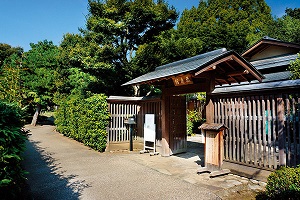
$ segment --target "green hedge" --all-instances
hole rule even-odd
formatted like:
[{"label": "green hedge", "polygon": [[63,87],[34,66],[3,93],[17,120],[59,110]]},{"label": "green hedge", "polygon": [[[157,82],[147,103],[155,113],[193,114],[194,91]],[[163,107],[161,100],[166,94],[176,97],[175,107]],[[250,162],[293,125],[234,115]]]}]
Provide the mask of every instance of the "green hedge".
[{"label": "green hedge", "polygon": [[20,108],[16,105],[6,103],[0,100],[0,195],[1,199],[16,199],[21,196],[22,188],[25,183],[26,178],[24,177],[25,173],[21,167],[21,159],[20,155],[25,148],[26,134],[23,128],[24,124],[24,114]]},{"label": "green hedge", "polygon": [[280,169],[273,172],[269,175],[268,180],[266,187],[266,191],[263,193],[259,195],[257,199],[300,199],[300,166],[299,166],[295,168],[285,167],[281,167]]},{"label": "green hedge", "polygon": [[62,101],[55,115],[55,123],[59,132],[84,144],[96,150],[101,152],[105,150],[106,146],[107,133],[106,130],[108,123],[109,117],[108,106],[106,100],[106,96],[102,94],[97,94],[88,98],[84,98],[78,95],[73,95],[69,96],[66,100]]}]

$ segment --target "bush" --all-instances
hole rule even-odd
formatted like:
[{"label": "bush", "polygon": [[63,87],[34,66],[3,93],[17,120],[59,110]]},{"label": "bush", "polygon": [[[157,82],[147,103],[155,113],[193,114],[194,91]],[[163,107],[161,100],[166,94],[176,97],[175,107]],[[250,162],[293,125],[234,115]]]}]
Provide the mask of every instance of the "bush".
[{"label": "bush", "polygon": [[300,199],[300,166],[296,167],[298,168],[282,167],[269,175],[267,185],[266,184],[265,199]]},{"label": "bush", "polygon": [[105,150],[106,146],[107,133],[106,129],[108,124],[109,117],[108,106],[106,100],[106,96],[102,94],[98,94],[92,96],[88,98],[83,98],[82,96],[76,95],[69,96],[66,100],[62,101],[61,105],[55,115],[55,123],[57,126],[57,130],[63,134],[80,142],[96,150],[101,152]]},{"label": "bush", "polygon": [[201,113],[200,115],[199,111],[195,110],[190,111],[189,109],[187,116],[187,134],[190,135],[194,134],[198,132],[199,132],[199,131],[198,127],[202,124],[204,120],[201,117]]},{"label": "bush", "polygon": [[0,195],[1,199],[16,199],[21,196],[21,191],[22,187],[26,180],[25,176],[25,171],[22,170],[21,165],[21,159],[20,155],[23,151],[25,147],[26,133],[22,128],[24,125],[24,114],[20,108],[16,105],[7,103],[0,101]]}]

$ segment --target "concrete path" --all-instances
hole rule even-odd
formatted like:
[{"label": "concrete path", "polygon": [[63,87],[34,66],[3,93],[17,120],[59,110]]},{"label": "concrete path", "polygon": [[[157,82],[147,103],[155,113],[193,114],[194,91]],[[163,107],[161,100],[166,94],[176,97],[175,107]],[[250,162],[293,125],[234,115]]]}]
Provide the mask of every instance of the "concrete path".
[{"label": "concrete path", "polygon": [[[65,137],[54,131],[55,127],[47,125],[34,127],[25,127],[31,130],[27,144],[27,148],[25,153],[24,168],[29,171],[28,178],[28,182],[34,199],[119,199],[131,200],[138,199],[147,199],[151,200],[160,199],[220,199],[210,187],[194,183],[193,179],[183,176],[174,176],[171,174],[176,172],[176,162],[167,158],[166,159],[159,156],[149,159],[148,155],[140,155],[136,153],[99,153],[71,139]],[[161,163],[157,168],[151,159],[159,159]],[[175,166],[168,165],[167,160],[174,162]],[[173,157],[176,159],[181,157]]]}]

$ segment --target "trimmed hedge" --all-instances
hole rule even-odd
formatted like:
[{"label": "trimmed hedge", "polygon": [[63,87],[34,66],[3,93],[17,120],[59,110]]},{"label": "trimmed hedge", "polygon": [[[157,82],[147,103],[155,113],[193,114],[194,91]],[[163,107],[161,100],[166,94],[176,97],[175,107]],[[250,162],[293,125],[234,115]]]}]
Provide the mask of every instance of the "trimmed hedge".
[{"label": "trimmed hedge", "polygon": [[62,102],[57,111],[55,115],[55,122],[58,131],[64,135],[74,139],[98,151],[103,152],[106,147],[107,133],[106,129],[108,124],[109,117],[108,106],[106,100],[106,96],[102,94],[97,94],[85,99],[81,96],[77,95],[72,95]]},{"label": "trimmed hedge", "polygon": [[14,104],[10,104],[0,101],[0,195],[1,199],[16,199],[22,195],[22,189],[25,183],[26,178],[24,176],[26,172],[22,170],[21,165],[21,159],[20,155],[23,151],[25,149],[26,133],[23,128],[24,124],[24,113],[18,106]]},{"label": "trimmed hedge", "polygon": [[266,187],[266,191],[258,196],[257,199],[300,199],[300,166],[299,166],[295,168],[287,167],[281,167],[280,169],[273,172],[269,175],[268,180]]}]

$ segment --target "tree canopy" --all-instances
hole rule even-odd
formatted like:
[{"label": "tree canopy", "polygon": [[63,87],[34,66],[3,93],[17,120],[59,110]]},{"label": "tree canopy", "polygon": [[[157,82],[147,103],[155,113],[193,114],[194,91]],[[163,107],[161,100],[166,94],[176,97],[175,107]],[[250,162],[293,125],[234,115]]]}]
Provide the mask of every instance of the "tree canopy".
[{"label": "tree canopy", "polygon": [[98,92],[104,92],[108,95],[115,94],[122,95],[130,93],[119,86],[135,76],[132,72],[132,66],[131,62],[134,57],[139,46],[154,41],[156,36],[160,35],[162,32],[173,28],[175,24],[178,15],[176,11],[172,6],[171,8],[162,0],[155,1],[151,0],[136,0],[132,1],[124,0],[113,0],[99,1],[89,0],[89,13],[87,17],[86,27],[81,30],[83,38],[78,38],[86,48],[79,45],[77,48],[81,57],[78,64],[87,72],[97,77],[99,81]]},{"label": "tree canopy", "polygon": [[268,24],[272,22],[272,19],[270,7],[266,4],[264,0],[256,0],[252,1],[248,0],[210,0],[206,1],[200,1],[199,6],[191,8],[190,10],[184,10],[182,15],[178,24],[178,30],[181,35],[190,38],[198,38],[205,43],[203,51],[208,51],[223,47],[240,52],[242,52],[248,45],[253,43],[268,33]]}]

